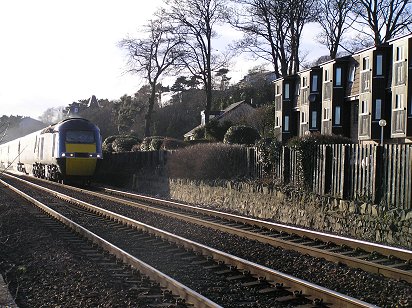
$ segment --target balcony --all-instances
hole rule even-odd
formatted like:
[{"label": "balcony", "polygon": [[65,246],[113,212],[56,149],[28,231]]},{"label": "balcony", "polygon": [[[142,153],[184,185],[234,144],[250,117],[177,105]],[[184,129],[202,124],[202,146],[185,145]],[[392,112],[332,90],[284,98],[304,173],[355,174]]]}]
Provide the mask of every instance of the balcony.
[{"label": "balcony", "polygon": [[329,120],[323,120],[322,123],[322,128],[321,133],[325,135],[331,135],[332,133],[332,129],[331,120],[327,119]]},{"label": "balcony", "polygon": [[283,96],[279,95],[275,97],[275,111],[282,111],[282,97]]},{"label": "balcony", "polygon": [[392,134],[400,134],[404,135],[406,132],[406,110],[402,109],[398,109],[400,110],[392,110]]},{"label": "balcony", "polygon": [[309,98],[309,89],[307,86],[306,88],[302,88],[300,91],[300,103],[301,107],[303,105],[308,105],[309,103],[308,96]]},{"label": "balcony", "polygon": [[361,72],[361,93],[370,92],[371,90],[371,77],[372,75],[370,70],[365,71]]},{"label": "balcony", "polygon": [[395,61],[393,70],[394,78],[394,84],[395,86],[402,85],[406,84],[406,77],[407,67],[407,63],[406,61],[402,61],[400,62],[396,62]]},{"label": "balcony", "polygon": [[371,115],[369,114],[360,114],[359,117],[359,127],[358,131],[359,137],[370,139],[371,119]]},{"label": "balcony", "polygon": [[332,83],[330,80],[329,82],[325,82],[323,85],[323,100],[331,100],[332,94]]},{"label": "balcony", "polygon": [[309,131],[309,126],[308,122],[302,122],[304,123],[300,123],[300,129],[299,136],[305,136],[305,132]]}]

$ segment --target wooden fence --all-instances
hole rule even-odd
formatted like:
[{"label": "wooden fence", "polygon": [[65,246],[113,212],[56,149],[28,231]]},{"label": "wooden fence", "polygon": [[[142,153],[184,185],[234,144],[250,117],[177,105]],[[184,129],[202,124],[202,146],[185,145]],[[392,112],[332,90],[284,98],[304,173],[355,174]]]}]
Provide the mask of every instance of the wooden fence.
[{"label": "wooden fence", "polygon": [[365,145],[351,144],[337,145],[318,145],[314,154],[308,157],[300,157],[301,153],[287,147],[283,148],[282,157],[273,165],[273,175],[285,184],[303,187],[319,195],[327,195],[343,199],[363,201],[378,204],[388,209],[395,208],[412,209],[411,201],[412,197],[412,145],[405,144],[380,146],[376,145]]},{"label": "wooden fence", "polygon": [[[412,145],[405,144],[380,146],[376,145],[342,144],[317,145],[315,152],[307,157],[300,157],[301,153],[288,147],[283,147],[274,159],[273,164],[269,170],[262,163],[261,155],[256,148],[250,147],[231,159],[232,163],[248,170],[247,175],[252,178],[272,177],[276,182],[304,188],[319,195],[326,195],[349,200],[355,200],[374,203],[389,209],[397,208],[412,209]],[[166,151],[156,151],[152,152],[142,152],[116,153],[107,155],[102,163],[102,169],[124,170],[131,174],[142,168],[147,167],[161,171],[165,164],[170,153]]]}]

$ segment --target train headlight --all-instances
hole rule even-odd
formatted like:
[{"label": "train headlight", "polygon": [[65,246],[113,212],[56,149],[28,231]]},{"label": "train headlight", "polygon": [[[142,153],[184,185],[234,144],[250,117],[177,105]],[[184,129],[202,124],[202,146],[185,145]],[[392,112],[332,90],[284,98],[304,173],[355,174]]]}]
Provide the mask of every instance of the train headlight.
[{"label": "train headlight", "polygon": [[97,158],[101,158],[101,155],[99,154],[96,155]]},{"label": "train headlight", "polygon": [[69,157],[74,157],[74,154],[72,153],[68,154],[71,156]]},{"label": "train headlight", "polygon": [[62,153],[61,156],[62,157],[66,157],[66,153]]}]

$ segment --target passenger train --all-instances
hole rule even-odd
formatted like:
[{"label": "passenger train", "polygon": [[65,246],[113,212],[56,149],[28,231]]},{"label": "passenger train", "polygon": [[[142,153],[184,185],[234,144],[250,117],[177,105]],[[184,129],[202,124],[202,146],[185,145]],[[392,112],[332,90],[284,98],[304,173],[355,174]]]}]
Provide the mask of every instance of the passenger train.
[{"label": "passenger train", "polygon": [[95,171],[98,159],[102,159],[102,143],[99,128],[88,120],[80,118],[69,118],[36,132],[0,145],[0,169],[18,171],[27,174],[32,174],[36,177],[43,178],[55,181],[61,182],[69,180],[80,180],[83,182],[89,182]]}]

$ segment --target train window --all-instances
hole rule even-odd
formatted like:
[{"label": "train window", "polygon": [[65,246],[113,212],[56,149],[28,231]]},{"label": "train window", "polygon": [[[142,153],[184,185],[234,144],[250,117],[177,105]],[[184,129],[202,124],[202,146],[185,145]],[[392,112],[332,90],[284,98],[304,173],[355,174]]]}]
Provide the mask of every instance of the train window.
[{"label": "train window", "polygon": [[94,132],[92,131],[67,131],[66,134],[66,140],[64,140],[68,143],[94,143],[95,141]]}]

